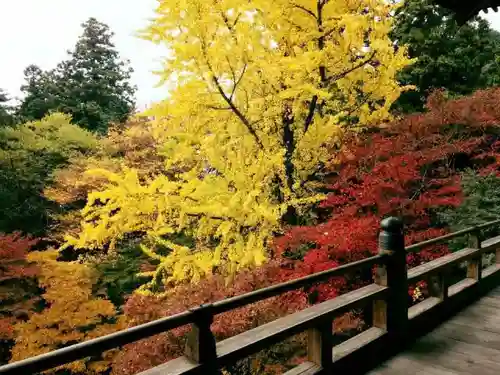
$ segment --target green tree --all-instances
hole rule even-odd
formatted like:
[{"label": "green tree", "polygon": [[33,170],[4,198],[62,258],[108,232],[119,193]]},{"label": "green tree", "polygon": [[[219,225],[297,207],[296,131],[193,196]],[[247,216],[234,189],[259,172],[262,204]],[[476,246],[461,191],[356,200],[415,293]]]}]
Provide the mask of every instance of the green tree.
[{"label": "green tree", "polygon": [[105,133],[110,122],[124,122],[134,109],[134,97],[135,89],[129,82],[132,71],[127,62],[121,60],[112,41],[113,35],[108,26],[98,21],[94,18],[90,18],[86,23],[82,24],[83,32],[76,44],[74,50],[68,52],[69,58],[59,63],[55,69],[48,71],[43,71],[36,66],[32,65],[26,68],[25,73],[26,84],[20,89],[25,93],[25,97],[19,109],[19,115],[26,121],[39,120],[52,111],[64,112],[71,115],[74,123],[88,130]]},{"label": "green tree", "polygon": [[58,76],[60,88],[63,92],[63,100],[60,104],[59,110],[72,115],[73,122],[89,130],[101,132],[105,132],[110,122],[124,122],[134,109],[134,97],[135,89],[129,82],[132,71],[127,62],[121,61],[112,41],[113,34],[107,25],[98,21],[94,18],[90,18],[86,23],[82,24],[83,32],[70,56],[69,60],[62,62],[56,69]]},{"label": "green tree", "polygon": [[24,70],[25,84],[21,86],[21,90],[24,94],[24,98],[21,103],[18,109],[18,115],[23,122],[40,120],[52,110],[56,110],[60,96],[56,78],[53,71],[44,71],[36,65],[30,65]]},{"label": "green tree", "polygon": [[[439,213],[438,217],[440,221],[450,227],[451,231],[456,231],[498,219],[500,215],[500,178],[493,174],[482,176],[471,170],[467,170],[462,175],[461,185],[464,196],[464,200],[459,207],[452,209],[447,209]],[[460,237],[454,240],[450,243],[452,250],[458,250],[467,246],[467,238]],[[500,231],[495,227],[491,227],[482,231],[482,238],[490,238],[500,234]]]},{"label": "green tree", "polygon": [[52,179],[52,171],[56,168],[65,164],[69,159],[89,152],[97,147],[97,139],[90,133],[70,123],[70,116],[55,113],[39,121],[30,122],[14,127],[0,128],[0,232],[10,232],[18,230],[36,235],[42,235],[49,224],[48,216],[50,208],[57,209],[57,207],[46,200],[42,194],[43,189]]},{"label": "green tree", "polygon": [[4,90],[0,89],[0,126],[11,125],[12,125],[14,121],[14,117],[12,113],[12,107],[7,104],[8,103],[10,99]]},{"label": "green tree", "polygon": [[444,88],[452,95],[466,95],[479,88],[483,88],[498,83],[500,79],[500,63],[496,57],[500,50],[500,36],[492,30],[486,20],[476,17],[460,27],[453,18],[453,13],[449,10],[441,7],[428,0],[407,0],[404,5],[397,10],[395,16],[396,20],[392,37],[398,45],[408,45],[410,57],[419,59],[416,63],[405,68],[399,75],[400,83],[407,85],[415,85],[417,90],[404,92],[395,104],[396,109],[409,112],[422,110],[429,92],[437,88]]}]

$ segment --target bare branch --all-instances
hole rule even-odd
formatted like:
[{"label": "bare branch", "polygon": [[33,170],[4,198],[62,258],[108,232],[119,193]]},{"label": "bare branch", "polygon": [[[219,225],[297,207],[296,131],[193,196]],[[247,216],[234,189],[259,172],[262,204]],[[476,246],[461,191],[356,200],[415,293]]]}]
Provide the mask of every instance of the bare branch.
[{"label": "bare branch", "polygon": [[236,81],[236,75],[234,70],[232,66],[228,56],[226,54],[226,57],[225,57],[232,75],[233,83],[237,82]]},{"label": "bare branch", "polygon": [[207,108],[215,110],[233,110],[229,107],[220,107],[209,105],[207,105]]},{"label": "bare branch", "polygon": [[[318,96],[314,95],[309,105],[309,110],[304,125],[304,132],[307,132],[313,120],[315,111],[317,106]],[[317,6],[317,10],[318,14],[316,18],[317,23],[318,31],[323,32],[323,27],[322,10],[325,2],[319,1]],[[321,87],[325,86],[327,82],[326,73],[326,66],[320,66],[319,71],[321,82]],[[325,37],[323,34],[318,40],[318,49],[323,51],[324,47],[324,43]]]},{"label": "bare branch", "polygon": [[212,76],[212,80],[216,87],[219,93],[226,102],[232,111],[245,126],[250,133],[254,138],[259,148],[264,149],[264,147],[255,130],[252,126],[250,122],[244,115],[236,106],[229,96],[227,96],[222,87],[209,61],[206,49],[206,45],[202,42],[202,51],[208,68]]},{"label": "bare branch", "polygon": [[232,26],[231,25],[231,29],[235,29],[234,28],[237,24],[238,23],[241,16],[241,13],[239,13],[236,18]]},{"label": "bare branch", "polygon": [[[239,78],[236,80],[234,80],[233,88],[230,96],[230,100],[232,100],[234,95],[237,88],[237,87],[241,81],[245,73],[247,68],[247,64],[245,64]],[[233,76],[234,78],[234,75]]]},{"label": "bare branch", "polygon": [[304,128],[304,132],[308,132],[307,131],[311,124],[314,116],[314,111],[315,111],[318,98],[318,96],[316,95],[314,95],[309,105],[309,109],[308,114],[305,121]]},{"label": "bare branch", "polygon": [[329,81],[334,81],[342,78],[354,71],[364,66],[372,60],[376,53],[376,51],[373,51],[369,58],[355,65],[349,69],[330,78]]},{"label": "bare branch", "polygon": [[257,134],[248,120],[240,111],[234,104],[230,98],[226,95],[221,86],[218,80],[214,74],[213,80],[219,92],[224,99],[235,114],[246,127],[251,134],[254,138],[260,148],[263,149],[264,147]]},{"label": "bare branch", "polygon": [[315,13],[311,10],[305,7],[298,4],[292,4],[292,6],[305,12],[309,15],[315,19],[317,19],[317,17]]}]

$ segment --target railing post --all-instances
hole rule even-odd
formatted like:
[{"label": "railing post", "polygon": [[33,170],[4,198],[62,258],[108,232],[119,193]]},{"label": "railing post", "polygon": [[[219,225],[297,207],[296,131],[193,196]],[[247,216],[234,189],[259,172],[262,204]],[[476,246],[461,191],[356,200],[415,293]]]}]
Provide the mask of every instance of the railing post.
[{"label": "railing post", "polygon": [[374,301],[374,306],[373,322],[374,326],[387,329],[389,335],[398,340],[404,338],[407,329],[408,319],[408,284],[406,258],[406,254],[404,242],[403,225],[400,219],[393,217],[385,218],[381,223],[381,231],[379,235],[379,253],[387,256],[385,263],[377,268],[376,278],[375,282],[380,285],[389,287],[387,301]]},{"label": "railing post", "polygon": [[430,297],[435,297],[443,301],[447,300],[449,296],[448,293],[449,286],[448,284],[449,278],[448,271],[444,270],[438,274],[432,276],[428,278],[428,289]]},{"label": "railing post", "polygon": [[212,304],[205,304],[189,310],[194,313],[194,317],[191,331],[188,335],[185,350],[185,356],[194,361],[203,365],[203,374],[215,375],[220,373],[217,364],[217,360],[216,343],[215,338],[211,330],[211,325],[213,322]]},{"label": "railing post", "polygon": [[308,342],[307,344],[308,360],[320,366],[325,373],[329,373],[331,371],[333,364],[333,355],[332,351],[333,347],[333,327],[332,318],[328,317],[322,321],[315,327],[308,329]]},{"label": "railing post", "polygon": [[[476,258],[472,259],[467,262],[467,278],[471,278],[478,281],[481,279],[482,269],[482,253]],[[481,249],[481,236],[479,230],[475,230],[470,234],[469,241],[469,247],[476,249]]]}]

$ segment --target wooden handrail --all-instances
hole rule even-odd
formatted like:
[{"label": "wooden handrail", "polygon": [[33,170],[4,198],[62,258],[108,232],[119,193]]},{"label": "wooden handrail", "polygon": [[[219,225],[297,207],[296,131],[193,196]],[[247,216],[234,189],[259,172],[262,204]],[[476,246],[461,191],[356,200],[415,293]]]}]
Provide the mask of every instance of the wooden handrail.
[{"label": "wooden handrail", "polygon": [[[297,333],[308,331],[308,361],[289,373],[313,374],[328,373],[333,363],[378,339],[388,336],[394,344],[403,339],[409,323],[416,317],[444,302],[450,297],[459,293],[500,272],[500,236],[483,241],[479,237],[480,230],[500,223],[497,220],[409,246],[405,248],[402,222],[396,218],[388,218],[382,221],[379,237],[379,254],[362,260],[248,293],[201,306],[195,309],[41,355],[0,367],[0,374],[33,374],[86,357],[191,323],[193,327],[187,341],[185,356],[176,359],[141,374],[143,375],[176,374],[182,375],[195,373],[218,374],[221,367],[265,348]],[[268,298],[357,270],[377,266],[374,283],[245,332],[217,343],[210,328],[214,316]],[[373,304],[373,327],[340,345],[332,346],[332,321],[336,315],[367,304]],[[406,266],[406,254],[465,234],[472,234],[471,247],[445,256],[409,270]],[[409,308],[407,302],[408,284],[423,279],[429,279],[430,297],[422,302]],[[448,285],[447,275],[451,266],[465,261],[469,262],[466,279],[454,285]],[[483,271],[481,265],[481,257],[484,252],[497,251],[497,263]]]},{"label": "wooden handrail", "polygon": [[464,229],[435,238],[417,243],[406,247],[406,252],[413,252],[420,251],[424,247],[444,242],[451,239],[468,234],[470,234],[478,231],[495,225],[500,223],[500,219],[492,221],[486,223]]},{"label": "wooden handrail", "polygon": [[269,298],[274,297],[289,291],[298,289],[309,286],[315,283],[323,281],[336,276],[343,276],[348,273],[379,264],[383,261],[384,254],[377,254],[377,255],[353,262],[331,269],[309,275],[282,283],[274,285],[241,295],[224,299],[216,302],[213,305],[214,313],[217,314],[225,312],[248,305],[249,304]]}]

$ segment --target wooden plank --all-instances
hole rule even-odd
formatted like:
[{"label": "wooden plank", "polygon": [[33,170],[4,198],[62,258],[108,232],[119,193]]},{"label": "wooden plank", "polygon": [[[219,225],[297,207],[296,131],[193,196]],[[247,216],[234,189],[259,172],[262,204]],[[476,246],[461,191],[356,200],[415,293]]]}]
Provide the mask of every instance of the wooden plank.
[{"label": "wooden plank", "polygon": [[424,361],[413,360],[400,356],[399,356],[392,359],[373,370],[366,375],[439,375],[462,375],[462,372],[458,372],[448,369],[436,364],[429,364]]},{"label": "wooden plank", "polygon": [[490,276],[500,271],[500,264],[497,263],[482,270],[482,278],[485,278]]},{"label": "wooden plank", "polygon": [[384,300],[379,299],[373,301],[373,317],[372,315],[373,321],[373,326],[382,329],[387,329],[387,302]]},{"label": "wooden plank", "polygon": [[439,336],[480,346],[497,350],[500,350],[500,332],[493,332],[480,329],[474,327],[456,324],[452,321],[447,322],[442,326],[435,330],[433,333]]},{"label": "wooden plank", "polygon": [[491,297],[500,297],[500,288],[497,288],[490,290],[487,295]]},{"label": "wooden plank", "polygon": [[412,268],[408,271],[408,282],[414,282],[418,281],[431,274],[439,272],[450,266],[470,259],[480,255],[481,249],[466,248],[450,254],[449,254],[426,263],[416,267]]},{"label": "wooden plank", "polygon": [[481,319],[475,318],[473,319],[469,316],[455,316],[451,322],[455,325],[460,326],[464,329],[473,329],[482,330],[494,333],[500,333],[500,324],[496,324],[492,323],[491,319]]},{"label": "wooden plank", "polygon": [[314,363],[306,361],[298,366],[297,366],[283,374],[284,375],[313,375],[317,374],[321,372],[321,366],[318,365]]},{"label": "wooden plank", "polygon": [[410,307],[408,311],[408,319],[413,319],[419,315],[431,309],[436,306],[440,303],[442,302],[440,298],[434,297],[429,297],[423,301]]},{"label": "wooden plank", "polygon": [[219,363],[223,365],[261,350],[286,338],[303,331],[313,326],[318,322],[331,315],[337,314],[359,306],[375,298],[382,298],[387,292],[387,287],[372,284],[345,294],[328,301],[312,306],[306,309],[252,329],[227,339],[217,344],[217,350],[219,358]]},{"label": "wooden plank", "polygon": [[500,247],[500,236],[496,236],[488,239],[481,242],[481,247],[484,253],[485,252],[492,251],[496,249],[498,247]]},{"label": "wooden plank", "polygon": [[476,284],[478,280],[467,278],[465,279],[460,281],[448,287],[448,294],[450,297],[455,295]]},{"label": "wooden plank", "polygon": [[180,357],[173,360],[169,361],[164,364],[160,365],[148,370],[142,372],[136,375],[179,375],[198,374],[201,369],[201,365],[194,362],[185,357]]},{"label": "wooden plank", "polygon": [[500,311],[500,296],[495,297],[486,295],[488,296],[483,297],[478,301],[477,301],[475,305],[482,305],[494,307],[499,309]]},{"label": "wooden plank", "polygon": [[438,330],[418,341],[418,343],[412,347],[412,353],[418,353],[431,354],[442,353],[439,355],[443,355],[446,353],[462,354],[471,357],[471,362],[477,362],[484,361],[493,363],[500,371],[500,350],[495,349],[488,347],[481,346],[461,340],[457,340],[447,337]]},{"label": "wooden plank", "polygon": [[369,268],[375,265],[383,263],[386,259],[380,254],[352,262],[330,269],[278,284],[273,285],[265,288],[255,290],[251,292],[221,300],[213,303],[212,308],[214,314],[218,314],[248,305],[249,304],[282,294],[288,291],[295,290],[308,286],[318,282],[324,281],[336,276],[344,276],[348,273],[363,269]]},{"label": "wooden plank", "polygon": [[449,279],[448,272],[444,271],[436,274],[430,275],[428,278],[428,289],[430,296],[439,298],[442,302],[448,298],[448,287]]},{"label": "wooden plank", "polygon": [[333,355],[333,360],[337,361],[348,355],[353,352],[379,338],[386,334],[385,330],[376,327],[372,327],[357,335],[334,347],[332,351]]},{"label": "wooden plank", "polygon": [[483,297],[478,301],[475,304],[475,305],[488,306],[494,307],[500,310],[500,296],[491,296],[491,298],[488,294],[487,296]]},{"label": "wooden plank", "polygon": [[500,320],[500,316],[498,308],[485,304],[481,304],[479,300],[477,303],[471,305],[464,310],[458,313],[456,317],[468,317],[474,319],[478,318],[482,320],[491,319],[495,321]]},{"label": "wooden plank", "polygon": [[489,349],[470,344],[430,334],[413,345],[410,350],[400,355],[400,357],[423,362],[433,367],[437,365],[444,368],[461,373],[471,373],[485,375],[498,375],[500,372],[500,351]]}]

